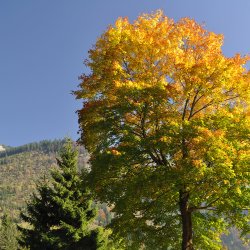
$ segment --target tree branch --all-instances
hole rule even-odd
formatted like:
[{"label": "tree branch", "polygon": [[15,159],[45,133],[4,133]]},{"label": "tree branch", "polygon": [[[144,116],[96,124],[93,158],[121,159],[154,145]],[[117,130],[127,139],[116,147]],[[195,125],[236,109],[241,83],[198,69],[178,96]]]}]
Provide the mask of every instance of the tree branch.
[{"label": "tree branch", "polygon": [[182,118],[183,121],[185,119],[187,106],[189,102],[189,98],[187,98],[185,102],[183,113]]},{"label": "tree branch", "polygon": [[198,98],[197,102],[196,100],[201,89],[201,85],[196,92],[196,93],[193,100],[191,107],[190,113],[188,119],[189,121],[192,116],[193,111],[195,106],[200,99],[202,97]]},{"label": "tree branch", "polygon": [[191,118],[196,114],[208,107],[212,105],[214,100],[211,100],[211,101],[198,110],[194,112],[190,118]]},{"label": "tree branch", "polygon": [[201,210],[205,210],[210,209],[208,210],[214,209],[214,210],[216,209],[212,207],[212,203],[213,204],[221,198],[222,197],[219,197],[209,203],[208,205],[199,207],[191,207],[190,210],[193,211]]}]

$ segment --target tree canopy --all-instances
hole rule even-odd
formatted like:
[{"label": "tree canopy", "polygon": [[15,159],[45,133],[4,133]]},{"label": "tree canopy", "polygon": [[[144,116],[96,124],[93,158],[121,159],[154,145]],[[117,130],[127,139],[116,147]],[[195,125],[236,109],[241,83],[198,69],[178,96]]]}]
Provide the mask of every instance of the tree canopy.
[{"label": "tree canopy", "polygon": [[249,171],[250,153],[250,111],[249,107],[250,95],[250,74],[245,65],[249,59],[238,54],[232,57],[225,56],[222,51],[223,36],[208,31],[192,19],[184,18],[176,22],[165,16],[160,10],[150,15],[146,14],[140,16],[131,24],[127,18],[120,18],[103,33],[89,53],[89,58],[85,62],[91,71],[88,75],[82,74],[79,89],[75,92],[76,98],[83,100],[83,107],[78,111],[82,142],[90,153],[92,170],[90,177],[98,198],[113,205],[117,216],[113,222],[114,234],[130,238],[130,249],[135,248],[142,244],[149,249],[153,246],[163,250],[169,247],[187,249],[199,248],[206,249],[219,249],[221,232],[233,225],[240,229],[243,235],[249,232],[249,214],[243,211],[250,209],[250,175]]}]

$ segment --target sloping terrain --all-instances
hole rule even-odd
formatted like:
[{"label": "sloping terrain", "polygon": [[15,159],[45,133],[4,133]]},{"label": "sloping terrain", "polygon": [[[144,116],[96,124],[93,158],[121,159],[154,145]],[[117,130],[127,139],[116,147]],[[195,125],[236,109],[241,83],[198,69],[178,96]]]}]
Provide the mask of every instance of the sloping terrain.
[{"label": "sloping terrain", "polygon": [[[10,147],[5,150],[0,152],[0,217],[5,212],[9,213],[14,217],[18,218],[19,210],[25,206],[25,202],[29,199],[29,197],[35,189],[37,181],[43,178],[49,178],[49,171],[52,167],[56,167],[56,158],[60,149],[65,141],[63,140],[56,140],[52,141],[44,141],[28,144],[18,147]],[[86,151],[82,148],[79,149],[80,155],[80,165],[86,165]]]}]

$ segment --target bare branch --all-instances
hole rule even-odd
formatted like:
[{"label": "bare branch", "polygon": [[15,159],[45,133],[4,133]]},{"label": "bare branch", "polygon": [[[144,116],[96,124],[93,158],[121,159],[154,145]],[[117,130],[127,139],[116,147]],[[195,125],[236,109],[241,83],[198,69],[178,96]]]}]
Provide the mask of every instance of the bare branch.
[{"label": "bare branch", "polygon": [[211,100],[211,101],[198,110],[194,112],[190,118],[191,118],[196,114],[208,107],[212,105],[214,101],[215,100]]},{"label": "bare branch", "polygon": [[192,211],[203,210],[207,210],[216,209],[212,207],[213,204],[221,198],[222,197],[219,197],[209,203],[208,205],[199,207],[191,207],[190,210]]},{"label": "bare branch", "polygon": [[240,95],[237,95],[226,99],[221,102],[222,103],[227,101],[232,100],[236,98],[240,97]]},{"label": "bare branch", "polygon": [[188,119],[189,121],[192,116],[193,111],[196,104],[197,104],[198,100],[200,100],[201,97],[200,96],[197,101],[197,98],[199,93],[201,89],[201,85],[197,90],[192,103],[190,113]]},{"label": "bare branch", "polygon": [[182,118],[183,121],[185,119],[187,106],[189,102],[189,98],[187,98],[185,102],[183,113]]}]

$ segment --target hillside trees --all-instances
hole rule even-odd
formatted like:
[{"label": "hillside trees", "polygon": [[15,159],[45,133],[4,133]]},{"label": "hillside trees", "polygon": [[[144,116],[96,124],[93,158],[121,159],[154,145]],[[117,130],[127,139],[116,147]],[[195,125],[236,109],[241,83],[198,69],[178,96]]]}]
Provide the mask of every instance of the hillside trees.
[{"label": "hillside trees", "polygon": [[16,225],[13,220],[8,214],[4,214],[1,219],[0,232],[0,249],[3,250],[13,250],[18,249],[18,240],[17,242],[18,232],[16,226]]},{"label": "hillside trees", "polygon": [[60,148],[64,145],[65,141],[66,140],[59,140],[55,139],[57,140],[44,140],[39,142],[35,142],[31,143],[16,147],[5,147],[7,148],[3,151],[0,151],[0,160],[2,157],[3,161],[7,156],[9,156],[26,152],[36,151],[41,152],[48,154],[50,153],[54,153],[58,152]]},{"label": "hillside trees", "polygon": [[238,54],[233,57],[224,56],[221,49],[223,37],[207,30],[193,20],[185,18],[175,22],[159,11],[151,15],[142,15],[134,23],[130,23],[127,18],[120,18],[103,33],[89,53],[89,59],[85,62],[92,72],[88,75],[82,75],[79,90],[75,91],[76,98],[81,99],[84,106],[78,111],[81,134],[81,140],[91,155],[91,182],[99,199],[115,205],[113,210],[117,216],[113,223],[114,232],[119,236],[127,236],[131,241],[130,249],[135,248],[142,244],[150,250],[153,245],[163,250],[170,246],[174,249],[219,249],[221,232],[232,225],[240,229],[243,235],[249,231],[249,214],[242,211],[250,208],[249,204],[250,196],[249,188],[250,182],[249,163],[250,159],[249,144],[250,121],[249,117],[250,81],[250,74],[244,66],[249,59]]},{"label": "hillside trees", "polygon": [[77,170],[77,150],[76,152],[68,142],[61,154],[61,159],[58,159],[58,169],[51,172],[52,182],[42,182],[38,185],[37,192],[30,201],[27,206],[27,212],[21,214],[22,220],[30,225],[26,227],[19,227],[22,234],[20,244],[31,249],[58,249],[91,250],[100,249],[108,244],[108,231],[101,230],[101,228],[94,226],[95,210],[92,206],[91,196],[89,191],[82,188],[84,186]]}]

